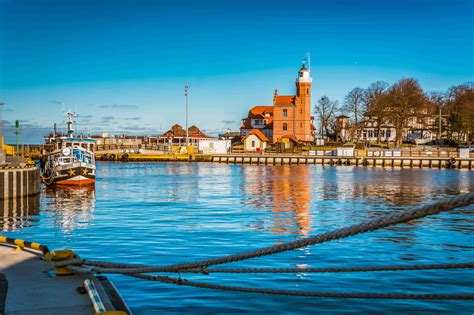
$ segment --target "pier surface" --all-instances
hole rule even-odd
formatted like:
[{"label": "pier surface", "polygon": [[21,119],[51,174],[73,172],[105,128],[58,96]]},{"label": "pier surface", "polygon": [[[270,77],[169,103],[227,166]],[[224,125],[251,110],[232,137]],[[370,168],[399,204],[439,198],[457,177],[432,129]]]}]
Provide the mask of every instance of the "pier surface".
[{"label": "pier surface", "polygon": [[14,248],[0,245],[0,273],[4,274],[8,283],[8,287],[5,308],[5,315],[16,314],[93,314],[93,309],[87,295],[85,294],[79,294],[76,288],[82,286],[85,277],[79,275],[58,277],[54,275],[54,269],[51,263],[41,259],[39,255],[25,251],[15,251]]}]

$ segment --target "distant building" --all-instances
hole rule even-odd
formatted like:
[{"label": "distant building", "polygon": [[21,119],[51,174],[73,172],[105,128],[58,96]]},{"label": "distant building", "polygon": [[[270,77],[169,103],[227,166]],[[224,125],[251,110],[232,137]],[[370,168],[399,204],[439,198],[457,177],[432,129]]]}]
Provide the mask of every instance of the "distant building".
[{"label": "distant building", "polygon": [[105,145],[126,146],[139,146],[145,143],[146,143],[146,137],[144,136],[135,136],[121,135],[117,135],[110,137],[109,138],[107,133],[103,133],[102,135],[95,135],[90,137],[95,140],[96,140],[96,145],[99,146]]},{"label": "distant building", "polygon": [[296,95],[278,95],[278,91],[275,90],[272,106],[256,106],[250,109],[247,118],[243,119],[243,124],[240,129],[241,135],[245,136],[255,129],[260,132],[275,143],[281,141],[284,136],[292,136],[300,142],[314,142],[314,133],[315,129],[313,125],[314,118],[311,114],[311,91],[312,79],[309,71],[304,64],[298,72],[298,76],[296,80]]},{"label": "distant building", "polygon": [[240,137],[240,132],[238,131],[231,131],[229,128],[225,133],[221,134],[218,135],[218,138],[222,140],[232,140],[237,137]]},{"label": "distant building", "polygon": [[351,130],[350,126],[349,117],[344,115],[341,115],[337,116],[335,121],[334,128],[336,139],[336,141],[340,141],[345,142],[350,140],[351,136]]},{"label": "distant building", "polygon": [[[186,130],[182,128],[179,124],[176,124],[171,127],[171,129],[167,131],[159,137],[158,142],[162,144],[182,145],[186,145]],[[213,137],[208,136],[201,131],[198,127],[194,125],[188,128],[188,135],[189,145],[193,146],[198,147],[200,139],[216,139]]]},{"label": "distant building", "polygon": [[[433,126],[435,123],[435,116],[417,114],[409,117],[406,125],[402,133],[403,141],[411,142],[419,144],[425,143],[435,138],[436,134],[433,130]],[[368,141],[377,141],[380,131],[380,141],[386,142],[396,141],[396,129],[393,123],[387,118],[381,126],[379,131],[376,116],[372,116],[365,114],[361,123],[362,123],[362,130],[361,139]]]}]

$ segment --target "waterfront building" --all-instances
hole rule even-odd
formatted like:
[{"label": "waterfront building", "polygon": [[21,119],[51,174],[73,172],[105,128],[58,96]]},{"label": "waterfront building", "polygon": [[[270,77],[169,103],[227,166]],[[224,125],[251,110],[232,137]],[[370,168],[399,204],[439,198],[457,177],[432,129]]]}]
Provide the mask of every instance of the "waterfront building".
[{"label": "waterfront building", "polygon": [[[435,126],[436,116],[422,115],[417,115],[414,115],[408,118],[407,123],[402,133],[403,141],[421,144],[431,141],[436,137]],[[396,141],[396,128],[390,119],[385,119],[383,124],[378,127],[378,122],[377,117],[365,114],[362,121],[361,139],[367,141],[377,141],[380,131],[380,141],[385,142],[389,142]]]},{"label": "waterfront building", "polygon": [[240,129],[242,137],[254,130],[258,131],[264,135],[274,143],[278,143],[286,137],[291,136],[295,138],[299,142],[314,142],[314,133],[315,129],[313,123],[314,118],[311,114],[311,95],[312,79],[310,75],[310,70],[303,65],[298,72],[298,76],[296,80],[296,95],[279,95],[276,89],[274,93],[273,102],[273,106],[256,106],[249,110],[248,117],[243,119],[243,123]]},{"label": "waterfront building", "polygon": [[[167,131],[161,135],[158,139],[158,144],[181,145],[186,145],[186,130],[182,128],[182,126],[178,124],[175,124]],[[208,136],[200,130],[197,126],[194,125],[188,128],[188,144],[192,146],[199,147],[199,139],[215,139],[215,137]]]},{"label": "waterfront building", "polygon": [[384,142],[395,141],[396,137],[396,130],[394,126],[391,122],[386,122],[379,127],[377,117],[369,115],[364,115],[362,122],[362,133],[360,139],[367,141],[377,141],[380,131],[380,141]]},{"label": "waterfront building", "polygon": [[266,148],[269,141],[268,137],[265,136],[261,131],[257,129],[252,129],[248,134],[243,137],[244,151],[249,152],[258,152],[256,153],[264,152]]}]

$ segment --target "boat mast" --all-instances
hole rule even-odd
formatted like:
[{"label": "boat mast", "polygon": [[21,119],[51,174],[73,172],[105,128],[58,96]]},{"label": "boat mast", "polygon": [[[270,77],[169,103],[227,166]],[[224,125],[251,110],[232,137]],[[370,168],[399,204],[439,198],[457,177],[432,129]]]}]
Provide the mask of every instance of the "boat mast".
[{"label": "boat mast", "polygon": [[74,129],[73,124],[74,124],[73,117],[77,114],[74,112],[69,111],[65,113],[65,115],[67,118],[67,120],[65,121],[67,125],[67,136],[69,137],[73,137],[74,133]]}]

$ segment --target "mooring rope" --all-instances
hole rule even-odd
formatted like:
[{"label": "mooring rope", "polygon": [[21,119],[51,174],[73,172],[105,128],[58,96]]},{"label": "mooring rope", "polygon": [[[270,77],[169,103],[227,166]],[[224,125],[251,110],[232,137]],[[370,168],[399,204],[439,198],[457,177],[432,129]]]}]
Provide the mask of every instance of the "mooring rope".
[{"label": "mooring rope", "polygon": [[140,274],[131,274],[130,276],[147,280],[156,281],[172,284],[190,286],[200,288],[220,290],[267,294],[293,296],[305,296],[331,298],[346,298],[369,299],[405,299],[428,300],[474,300],[474,294],[422,294],[400,293],[384,293],[362,292],[320,292],[308,291],[286,290],[263,288],[231,286],[227,285],[220,285],[186,280],[179,278],[175,278],[164,276],[155,276]]},{"label": "mooring rope", "polygon": [[465,263],[428,264],[404,265],[378,266],[345,267],[310,268],[215,268],[209,269],[205,268],[201,269],[189,269],[181,271],[181,273],[199,273],[203,274],[220,273],[333,273],[356,272],[368,272],[391,271],[429,270],[452,269],[461,269],[474,268],[474,262],[467,262]]},{"label": "mooring rope", "polygon": [[211,266],[239,261],[279,253],[343,238],[383,228],[466,206],[474,203],[474,193],[457,196],[445,202],[439,202],[399,213],[382,216],[376,219],[314,236],[282,244],[213,259],[162,266],[155,266],[95,261],[77,258],[55,262],[56,267],[66,267],[78,273],[114,273],[127,275],[137,278],[160,282],[201,288],[252,293],[333,298],[397,299],[444,300],[474,300],[474,294],[428,294],[394,293],[353,292],[325,292],[286,290],[263,288],[231,286],[199,282],[165,276],[153,276],[145,273],[172,272],[187,273],[281,273],[320,272],[360,272],[383,271],[423,270],[466,268],[474,268],[474,262],[437,264],[347,267],[325,268],[206,268]]},{"label": "mooring rope", "polygon": [[[145,273],[170,272],[182,272],[188,269],[199,269],[221,264],[230,263],[283,252],[297,249],[311,245],[324,243],[329,241],[341,239],[367,232],[381,229],[390,226],[402,223],[462,207],[467,206],[474,203],[474,193],[469,193],[452,198],[447,201],[439,202],[410,210],[405,211],[398,213],[386,215],[380,217],[366,222],[328,232],[319,234],[315,236],[301,239],[286,243],[259,249],[206,260],[162,266],[137,265],[120,263],[98,262],[83,260],[82,264],[93,266],[92,271],[100,273],[134,274]],[[65,261],[61,265],[67,265],[69,261]]]}]

